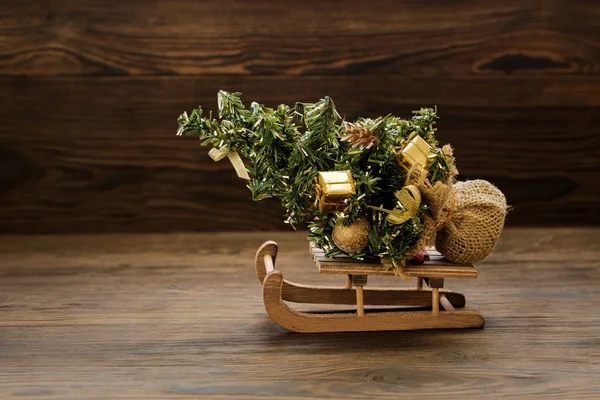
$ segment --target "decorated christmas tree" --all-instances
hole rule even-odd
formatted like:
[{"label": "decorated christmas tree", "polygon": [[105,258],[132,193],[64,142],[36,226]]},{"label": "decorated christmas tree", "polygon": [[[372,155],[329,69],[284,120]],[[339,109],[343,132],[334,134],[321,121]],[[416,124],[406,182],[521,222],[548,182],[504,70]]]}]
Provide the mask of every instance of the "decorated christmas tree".
[{"label": "decorated christmas tree", "polygon": [[436,109],[422,108],[407,119],[389,115],[373,119],[363,117],[349,123],[340,117],[331,98],[326,97],[314,103],[297,103],[294,107],[283,105],[272,108],[253,102],[246,108],[241,100],[241,94],[219,91],[218,96],[218,119],[198,108],[179,117],[178,135],[199,137],[203,146],[212,145],[209,155],[216,161],[228,158],[241,178],[245,179],[254,200],[274,197],[279,199],[286,214],[286,222],[292,225],[307,223],[309,228],[309,240],[315,246],[325,250],[328,257],[343,255],[361,260],[379,258],[401,275],[404,264],[420,256],[427,247],[434,244],[445,257],[454,262],[473,262],[484,258],[493,250],[502,229],[506,213],[506,200],[500,191],[488,182],[480,180],[455,183],[457,172],[452,149],[449,145],[439,146],[435,137],[437,114]]}]

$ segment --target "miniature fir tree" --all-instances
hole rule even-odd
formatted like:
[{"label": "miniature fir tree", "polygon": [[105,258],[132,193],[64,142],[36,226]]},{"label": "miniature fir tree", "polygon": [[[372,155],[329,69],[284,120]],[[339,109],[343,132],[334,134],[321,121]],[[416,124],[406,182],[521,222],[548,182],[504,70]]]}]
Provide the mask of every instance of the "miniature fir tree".
[{"label": "miniature fir tree", "polygon": [[[309,239],[313,245],[325,249],[328,256],[346,254],[357,259],[380,257],[400,267],[415,254],[415,247],[424,229],[424,214],[428,211],[426,202],[420,203],[420,193],[405,189],[409,166],[404,162],[412,160],[407,149],[417,146],[426,146],[426,174],[432,185],[438,181],[449,182],[456,173],[451,152],[438,149],[435,134],[436,110],[422,107],[409,120],[390,115],[374,119],[360,118],[352,122],[343,121],[336,109],[332,98],[326,97],[314,103],[298,103],[293,107],[281,105],[274,109],[254,102],[246,109],[238,93],[219,91],[218,96],[218,119],[204,113],[201,107],[188,114],[184,112],[179,118],[178,135],[199,137],[203,146],[212,145],[211,156],[216,160],[228,156],[241,177],[248,178],[248,187],[254,200],[275,197],[280,200],[289,224],[307,223],[309,227]],[[333,213],[319,206],[319,179],[326,179],[328,171],[350,171],[352,189]],[[365,238],[361,248],[336,244],[334,231],[348,227],[358,230],[356,234]]]}]

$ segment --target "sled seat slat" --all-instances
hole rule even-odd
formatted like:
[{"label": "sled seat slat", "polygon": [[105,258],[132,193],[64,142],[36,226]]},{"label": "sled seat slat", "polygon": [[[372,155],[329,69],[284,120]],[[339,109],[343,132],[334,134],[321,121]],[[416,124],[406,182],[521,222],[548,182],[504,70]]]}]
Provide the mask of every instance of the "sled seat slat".
[{"label": "sled seat slat", "polygon": [[[376,275],[395,276],[393,269],[384,264],[379,261],[366,262],[353,259],[345,256],[332,258],[325,257],[323,249],[312,248],[311,251],[315,262],[320,273],[331,274],[366,275]],[[477,271],[472,264],[459,264],[450,262],[446,260],[437,252],[433,250],[429,252],[431,259],[420,265],[407,264],[403,269],[404,273],[412,277],[423,278],[453,278],[476,279],[478,275]]]}]

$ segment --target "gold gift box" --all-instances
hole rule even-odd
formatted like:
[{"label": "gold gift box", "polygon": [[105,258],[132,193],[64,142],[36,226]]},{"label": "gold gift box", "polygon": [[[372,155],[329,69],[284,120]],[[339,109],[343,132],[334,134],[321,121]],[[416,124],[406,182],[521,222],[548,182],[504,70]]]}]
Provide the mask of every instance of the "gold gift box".
[{"label": "gold gift box", "polygon": [[429,164],[429,157],[433,148],[420,136],[416,135],[409,142],[400,153],[400,164],[409,169],[414,165],[418,163],[427,168]]},{"label": "gold gift box", "polygon": [[316,203],[321,212],[340,212],[345,210],[348,197],[356,193],[356,187],[350,170],[344,171],[332,171],[318,172],[316,187],[316,192],[317,196]]}]

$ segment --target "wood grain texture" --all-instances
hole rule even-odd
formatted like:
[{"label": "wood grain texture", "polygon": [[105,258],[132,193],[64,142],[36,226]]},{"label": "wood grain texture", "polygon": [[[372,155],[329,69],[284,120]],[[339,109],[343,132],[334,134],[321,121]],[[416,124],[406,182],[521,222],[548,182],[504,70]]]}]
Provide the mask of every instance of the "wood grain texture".
[{"label": "wood grain texture", "polygon": [[8,75],[99,75],[268,74],[280,75],[397,74],[416,76],[464,75],[513,73],[531,75],[540,73],[585,75],[598,72],[600,67],[599,45],[600,7],[593,0],[538,0],[534,1],[502,0],[449,2],[379,1],[374,3],[357,0],[338,2],[311,0],[293,4],[272,1],[216,0],[192,2],[184,0],[156,1],[134,0],[126,3],[116,0],[99,2],[67,0],[34,1],[20,0],[3,12],[2,43],[0,50],[0,73]]},{"label": "wood grain texture", "polygon": [[204,1],[28,0],[10,2],[0,16],[0,233],[107,232],[283,229],[281,211],[274,201],[252,203],[242,181],[238,180],[227,162],[213,163],[198,146],[173,136],[177,115],[199,104],[213,110],[218,89],[243,91],[246,101],[256,100],[268,105],[312,101],[329,94],[347,119],[393,113],[408,117],[414,108],[437,105],[441,116],[438,133],[441,141],[454,143],[462,178],[487,178],[505,191],[514,210],[507,223],[557,225],[600,224],[600,214],[598,181],[600,137],[600,5],[593,0],[479,1],[347,1],[343,3],[311,0],[296,4],[269,1],[213,0]]},{"label": "wood grain texture", "polygon": [[[271,104],[316,99],[316,92],[327,93],[337,99],[339,111],[351,118],[360,115],[377,115],[383,109],[407,116],[426,99],[420,94],[424,87],[435,91],[441,116],[439,139],[455,145],[459,168],[464,177],[479,177],[490,180],[505,191],[509,202],[516,209],[508,217],[509,223],[542,224],[599,224],[598,186],[587,184],[598,180],[600,114],[590,101],[600,90],[581,81],[579,89],[566,83],[551,97],[520,100],[523,109],[511,108],[514,94],[499,81],[485,90],[464,90],[461,105],[456,105],[450,92],[461,87],[459,82],[449,79],[445,86],[428,79],[420,81],[399,77],[388,80],[389,86],[377,86],[378,78],[335,78],[321,83],[318,89],[307,85],[304,78],[173,78],[161,78],[128,78],[87,80],[26,78],[2,80],[9,90],[0,95],[0,117],[5,122],[0,129],[0,220],[0,231],[25,233],[190,230],[282,229],[282,211],[275,201],[253,203],[244,185],[227,162],[214,163],[196,143],[175,136],[175,115],[199,102],[214,106],[217,88],[236,88],[246,92],[245,97]],[[493,100],[498,107],[469,107],[469,103],[484,102],[494,86],[497,90]],[[569,89],[574,92],[560,101],[571,102],[572,108],[554,108],[552,104]],[[394,96],[395,87],[405,87],[402,100]],[[526,80],[515,78],[510,83],[516,87],[526,85]]]},{"label": "wood grain texture", "polygon": [[[598,336],[600,313],[599,229],[507,229],[494,256],[477,266],[481,274],[477,280],[448,280],[447,286],[465,292],[470,306],[479,310],[486,319],[486,329],[470,331],[383,332],[303,335],[287,333],[266,316],[253,264],[254,252],[265,239],[276,239],[281,249],[276,260],[288,278],[308,284],[344,285],[342,277],[317,274],[310,257],[304,233],[232,233],[196,234],[0,236],[0,397],[4,399],[125,398],[140,399],[193,397],[257,399],[272,398],[440,398],[480,398],[485,397],[597,399],[600,389],[600,344]],[[402,280],[370,276],[369,285],[390,284],[404,285]]]}]

